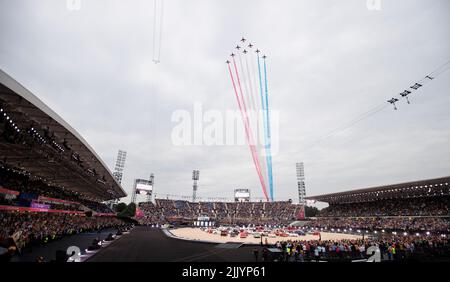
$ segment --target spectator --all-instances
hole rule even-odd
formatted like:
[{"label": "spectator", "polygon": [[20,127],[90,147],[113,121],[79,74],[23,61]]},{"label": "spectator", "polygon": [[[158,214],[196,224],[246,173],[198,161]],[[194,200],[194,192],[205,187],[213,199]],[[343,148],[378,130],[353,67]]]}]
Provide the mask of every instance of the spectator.
[{"label": "spectator", "polygon": [[256,247],[253,251],[254,256],[255,258],[255,262],[258,262],[259,256],[259,251]]},{"label": "spectator", "polygon": [[[89,231],[97,231],[102,229],[114,227],[116,228],[127,225],[123,221],[114,217],[87,217],[83,215],[54,213],[16,212],[0,212],[0,240],[4,242],[7,241],[9,245],[13,244],[20,248],[22,248],[36,244],[44,244],[57,239],[79,233]],[[12,239],[12,234],[17,234],[15,242]]]}]

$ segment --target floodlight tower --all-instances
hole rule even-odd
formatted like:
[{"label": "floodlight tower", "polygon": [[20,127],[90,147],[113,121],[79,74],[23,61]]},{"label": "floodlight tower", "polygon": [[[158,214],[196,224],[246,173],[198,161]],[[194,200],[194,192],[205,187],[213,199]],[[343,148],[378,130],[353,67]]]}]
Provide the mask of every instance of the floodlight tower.
[{"label": "floodlight tower", "polygon": [[193,184],[193,192],[192,201],[195,202],[196,200],[196,195],[198,186],[199,174],[199,170],[193,170],[192,176]]},{"label": "floodlight tower", "polygon": [[118,153],[115,168],[113,175],[119,184],[121,184],[122,179],[123,175],[124,167],[125,169],[125,164],[127,153],[126,151],[119,150]]},{"label": "floodlight tower", "polygon": [[152,200],[153,193],[154,187],[154,175],[152,172],[150,175],[150,180],[149,178],[150,184],[152,187],[152,191],[151,193],[147,195],[147,202],[151,202]]},{"label": "floodlight tower", "polygon": [[298,217],[299,219],[303,219],[305,216],[306,196],[305,180],[304,163],[300,162],[296,164],[297,180],[299,197],[300,211]]},{"label": "floodlight tower", "polygon": [[[113,173],[113,177],[116,179],[119,184],[121,184],[123,173],[125,166],[126,157],[127,153],[126,151],[119,150],[118,153],[116,161],[115,168]],[[112,209],[113,204],[118,203],[119,199],[115,199],[108,202],[108,203]]]},{"label": "floodlight tower", "polygon": [[297,180],[298,188],[299,200],[299,204],[304,205],[306,204],[306,201],[305,196],[306,198],[305,179],[304,166],[303,162],[301,162],[296,164]]},{"label": "floodlight tower", "polygon": [[137,179],[135,179],[134,182],[133,186],[132,195],[131,201],[132,203],[136,203],[136,196],[137,192],[136,188],[137,184]]}]

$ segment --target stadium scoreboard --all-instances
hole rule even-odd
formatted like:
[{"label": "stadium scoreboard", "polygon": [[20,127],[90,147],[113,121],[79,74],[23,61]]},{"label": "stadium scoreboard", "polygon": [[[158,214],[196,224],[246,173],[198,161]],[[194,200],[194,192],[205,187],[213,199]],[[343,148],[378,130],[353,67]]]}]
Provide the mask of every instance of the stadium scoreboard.
[{"label": "stadium scoreboard", "polygon": [[153,189],[153,185],[151,181],[149,180],[140,179],[136,179],[135,186],[135,188],[136,194],[145,195],[149,195],[151,194]]},{"label": "stadium scoreboard", "polygon": [[234,192],[234,196],[235,202],[250,202],[250,190],[248,189],[235,189]]}]

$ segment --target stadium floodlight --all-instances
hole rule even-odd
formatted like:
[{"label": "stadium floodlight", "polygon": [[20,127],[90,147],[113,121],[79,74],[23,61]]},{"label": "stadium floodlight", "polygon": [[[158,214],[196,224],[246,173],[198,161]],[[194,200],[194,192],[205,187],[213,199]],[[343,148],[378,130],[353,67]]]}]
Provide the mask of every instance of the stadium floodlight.
[{"label": "stadium floodlight", "polygon": [[193,170],[192,176],[192,180],[199,180],[199,170]]},{"label": "stadium floodlight", "polygon": [[403,235],[406,236],[409,234],[406,232],[404,232]]},{"label": "stadium floodlight", "polygon": [[195,202],[196,200],[196,195],[198,186],[199,174],[199,170],[193,170],[192,174],[193,186],[193,192],[192,201]]},{"label": "stadium floodlight", "polygon": [[428,231],[427,230],[426,235],[430,235],[430,232]]},{"label": "stadium floodlight", "polygon": [[421,235],[418,233],[416,233],[416,236],[419,237]]},{"label": "stadium floodlight", "polygon": [[119,150],[117,156],[115,168],[113,175],[119,184],[121,184],[124,169],[126,160],[127,152],[122,150]]},{"label": "stadium floodlight", "polygon": [[300,163],[296,163],[296,168],[297,180],[299,199],[299,204],[305,206],[306,206],[306,191],[305,180],[304,163],[302,162],[298,162]]},{"label": "stadium floodlight", "polygon": [[374,234],[377,234],[379,232],[375,231],[374,230]]}]

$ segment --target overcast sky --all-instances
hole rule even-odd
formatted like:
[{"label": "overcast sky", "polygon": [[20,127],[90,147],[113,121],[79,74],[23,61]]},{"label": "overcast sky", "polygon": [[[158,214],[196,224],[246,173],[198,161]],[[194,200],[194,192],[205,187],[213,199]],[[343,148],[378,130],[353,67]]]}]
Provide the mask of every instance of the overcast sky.
[{"label": "overcast sky", "polygon": [[233,188],[249,188],[254,197],[263,197],[248,146],[173,146],[170,133],[175,125],[170,118],[175,110],[193,111],[194,102],[202,103],[204,110],[238,110],[224,61],[242,35],[267,53],[271,107],[280,113],[279,135],[280,143],[279,153],[273,158],[275,199],[298,199],[297,192],[295,162],[305,162],[307,195],[312,195],[450,175],[450,71],[441,75],[411,96],[411,105],[400,101],[397,112],[390,107],[346,130],[311,147],[312,143],[338,126],[394,96],[450,59],[450,0],[381,0],[381,11],[368,10],[366,0],[252,1],[165,0],[160,64],[153,64],[153,1],[81,0],[81,9],[77,11],[67,9],[65,0],[0,0],[0,67],[41,99],[70,124],[86,139],[112,170],[118,149],[128,151],[123,187],[130,194],[134,178],[148,178],[150,173],[155,173],[155,194],[192,195],[191,170],[200,169],[199,197],[233,197]]}]

